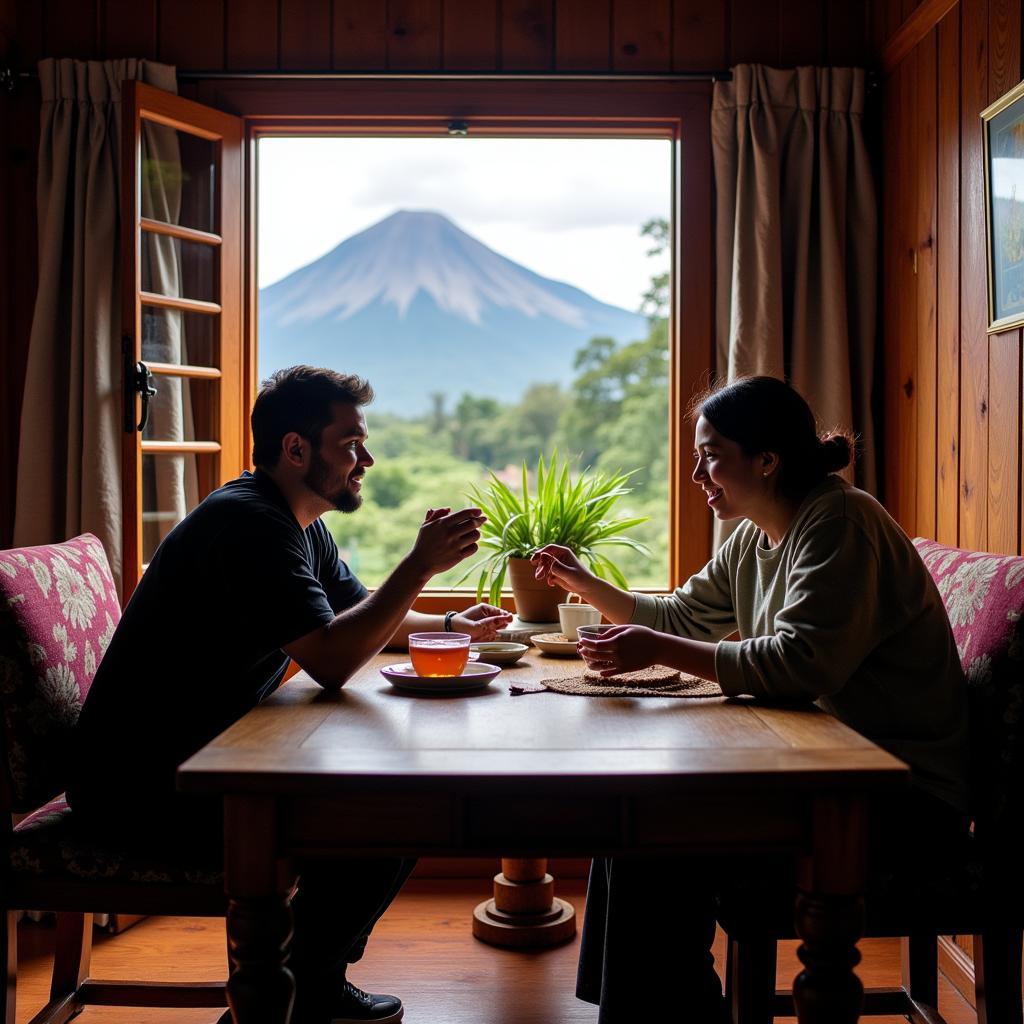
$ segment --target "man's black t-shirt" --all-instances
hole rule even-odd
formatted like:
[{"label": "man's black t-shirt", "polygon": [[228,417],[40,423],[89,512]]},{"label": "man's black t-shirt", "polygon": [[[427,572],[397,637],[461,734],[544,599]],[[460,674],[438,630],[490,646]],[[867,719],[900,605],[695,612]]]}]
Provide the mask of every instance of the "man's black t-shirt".
[{"label": "man's black t-shirt", "polygon": [[320,520],[303,531],[272,479],[257,469],[214,491],[165,538],[136,588],[102,660],[82,710],[76,733],[76,778],[68,793],[72,806],[87,811],[108,808],[139,797],[158,802],[172,797],[176,767],[278,687],[289,661],[282,647],[331,621],[335,614],[360,602],[368,592],[338,556],[334,541]]}]

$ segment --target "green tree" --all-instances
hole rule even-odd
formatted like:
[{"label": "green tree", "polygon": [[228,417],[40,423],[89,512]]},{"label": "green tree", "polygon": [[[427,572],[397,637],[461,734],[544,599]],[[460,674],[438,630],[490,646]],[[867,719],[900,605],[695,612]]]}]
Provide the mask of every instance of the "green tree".
[{"label": "green tree", "polygon": [[364,500],[372,500],[381,508],[392,509],[398,507],[416,492],[417,486],[402,465],[396,461],[388,461],[376,467],[366,476],[366,492]]},{"label": "green tree", "polygon": [[[661,273],[653,275],[648,289],[643,294],[640,311],[653,320],[666,316],[669,305],[670,274],[667,270]],[[669,221],[663,218],[652,218],[646,222],[641,229],[641,235],[652,239],[653,245],[647,252],[648,257],[658,257],[669,248]]]},{"label": "green tree", "polygon": [[478,397],[464,393],[455,407],[454,414],[449,424],[450,442],[451,451],[462,458],[491,465],[499,458],[500,434],[497,427],[497,422],[503,410],[502,404],[492,397]]}]

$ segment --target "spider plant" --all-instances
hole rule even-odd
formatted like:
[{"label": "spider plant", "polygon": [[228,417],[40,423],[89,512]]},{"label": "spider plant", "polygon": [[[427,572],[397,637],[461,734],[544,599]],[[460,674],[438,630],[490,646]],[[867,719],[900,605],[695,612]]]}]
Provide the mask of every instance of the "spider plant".
[{"label": "spider plant", "polygon": [[648,517],[612,517],[611,512],[618,500],[632,490],[625,485],[636,470],[615,474],[586,470],[572,479],[569,460],[561,463],[555,450],[548,461],[539,455],[536,470],[535,490],[531,493],[527,461],[522,464],[521,493],[516,493],[492,472],[485,488],[473,487],[467,496],[487,516],[479,546],[488,554],[464,573],[463,580],[478,572],[477,601],[487,592],[490,603],[498,604],[511,558],[528,558],[542,546],[552,543],[568,547],[597,575],[625,588],[629,585],[621,571],[602,549],[618,545],[648,554],[646,546],[622,534],[645,521]]}]

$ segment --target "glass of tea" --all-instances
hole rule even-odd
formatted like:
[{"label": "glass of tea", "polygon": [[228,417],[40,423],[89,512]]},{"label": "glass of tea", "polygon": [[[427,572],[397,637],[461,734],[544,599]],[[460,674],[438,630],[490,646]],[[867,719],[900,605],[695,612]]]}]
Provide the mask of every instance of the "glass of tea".
[{"label": "glass of tea", "polygon": [[423,677],[444,677],[461,676],[469,659],[471,638],[469,634],[450,632],[422,632],[409,634],[408,646],[411,662],[418,676]]}]

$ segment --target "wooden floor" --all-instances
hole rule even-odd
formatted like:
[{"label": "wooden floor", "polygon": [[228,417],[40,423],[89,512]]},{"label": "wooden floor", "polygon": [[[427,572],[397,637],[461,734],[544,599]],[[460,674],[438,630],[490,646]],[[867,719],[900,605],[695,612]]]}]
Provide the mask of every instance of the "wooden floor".
[{"label": "wooden floor", "polygon": [[[538,954],[499,951],[475,941],[469,932],[473,906],[488,894],[486,882],[458,880],[415,880],[409,883],[376,929],[365,960],[350,971],[352,979],[367,990],[397,993],[405,1001],[407,1024],[593,1024],[597,1008],[576,1000],[573,994],[578,942]],[[92,968],[95,977],[182,980],[218,979],[227,973],[222,920],[150,918],[115,937],[97,935]],[[24,1024],[46,1000],[53,932],[52,925],[23,922],[19,927],[18,1024]],[[76,1020],[91,1024],[214,1024],[220,1013],[208,1010],[157,1010],[90,1007]],[[859,974],[867,986],[895,984],[899,974],[898,947],[896,940],[872,940],[861,943],[864,960]],[[942,978],[940,1008],[950,1024],[976,1024],[972,1008]],[[779,983],[788,983],[799,968],[791,944],[785,944],[779,962]],[[572,901],[582,917],[584,884],[580,879],[559,882],[558,893]],[[687,1021],[682,1007],[678,1012],[658,1018],[668,1024]],[[720,936],[715,950],[721,967],[724,950]],[[899,1024],[901,1017],[872,1018],[888,1024]]]}]

